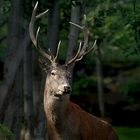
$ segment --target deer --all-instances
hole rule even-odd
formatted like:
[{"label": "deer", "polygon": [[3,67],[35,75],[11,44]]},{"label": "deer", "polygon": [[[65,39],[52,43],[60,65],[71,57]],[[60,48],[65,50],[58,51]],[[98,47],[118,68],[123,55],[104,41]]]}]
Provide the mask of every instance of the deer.
[{"label": "deer", "polygon": [[44,51],[38,44],[38,36],[40,28],[40,26],[38,29],[35,35],[34,32],[34,25],[35,21],[47,13],[48,10],[36,16],[36,13],[38,2],[37,2],[33,10],[31,20],[29,26],[29,31],[30,37],[33,43],[33,44],[39,53],[45,60],[49,61],[48,65],[42,64],[46,67],[47,71],[47,75],[44,90],[44,108],[45,114],[47,121],[47,126],[48,136],[49,140],[118,140],[118,137],[115,131],[111,125],[107,122],[97,117],[90,114],[82,109],[76,104],[70,101],[70,97],[72,90],[71,84],[70,83],[72,74],[69,71],[69,67],[76,62],[81,60],[84,56],[95,50],[96,40],[94,43],[92,47],[88,49],[87,50],[88,42],[88,35],[89,33],[88,28],[81,26],[71,22],[71,24],[80,28],[83,32],[84,44],[80,43],[79,46],[78,50],[76,54],[72,59],[68,60],[65,64],[61,65],[58,63],[56,61],[58,57],[59,50],[61,41],[59,41],[55,56],[51,53],[49,49],[48,48],[48,52]]}]

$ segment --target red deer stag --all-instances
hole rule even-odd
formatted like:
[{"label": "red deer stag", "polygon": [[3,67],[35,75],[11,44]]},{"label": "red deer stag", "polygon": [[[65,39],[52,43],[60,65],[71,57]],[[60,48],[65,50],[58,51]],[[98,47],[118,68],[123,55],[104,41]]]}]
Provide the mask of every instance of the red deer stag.
[{"label": "red deer stag", "polygon": [[73,23],[71,23],[80,28],[81,28],[84,33],[84,41],[83,45],[80,43],[78,50],[75,56],[65,64],[63,65],[59,65],[56,61],[58,55],[60,44],[60,42],[59,42],[55,58],[50,52],[48,53],[44,52],[38,45],[38,38],[39,28],[37,31],[36,35],[34,35],[33,26],[34,28],[34,23],[35,21],[46,13],[46,11],[42,13],[37,16],[35,15],[36,13],[38,3],[36,3],[36,4],[33,11],[31,21],[29,27],[29,31],[31,39],[35,47],[44,58],[45,59],[49,60],[50,62],[49,66],[47,68],[47,75],[44,92],[44,108],[47,121],[48,134],[49,140],[118,140],[118,138],[114,130],[111,125],[104,121],[88,113],[83,110],[77,105],[71,102],[70,101],[71,87],[70,82],[71,74],[68,70],[69,66],[77,61],[81,60],[83,56],[87,54],[93,50],[96,42],[94,44],[92,48],[88,49],[87,50],[88,38],[88,32],[87,28],[83,27],[80,26]]}]

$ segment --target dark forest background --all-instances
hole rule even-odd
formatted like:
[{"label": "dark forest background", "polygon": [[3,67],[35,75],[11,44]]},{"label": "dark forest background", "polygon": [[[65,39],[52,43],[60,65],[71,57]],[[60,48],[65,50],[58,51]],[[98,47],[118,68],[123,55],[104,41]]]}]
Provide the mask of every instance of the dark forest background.
[{"label": "dark forest background", "polygon": [[[140,42],[140,0],[54,0],[40,0],[38,6],[37,14],[49,9],[49,11],[46,15],[37,21],[35,31],[39,25],[41,28],[39,38],[39,43],[42,48],[46,50],[50,49],[54,55],[59,40],[62,40],[59,58],[59,63],[63,63],[76,54],[78,43],[83,39],[83,33],[77,28],[69,24],[70,21],[82,25],[84,24],[83,17],[86,13],[86,23],[90,31],[89,46],[91,48],[96,38],[97,40],[97,47],[96,52],[91,53],[85,57],[72,68],[73,78],[72,85],[73,88],[71,100],[79,105],[87,111],[110,122],[115,127],[121,126],[124,127],[140,127]],[[36,2],[35,0],[0,0],[0,140],[8,139],[23,140],[28,140],[32,139],[43,140],[47,132],[46,127],[46,123],[43,108],[43,94],[45,78],[46,74],[39,64],[39,55],[34,49],[29,36],[28,28],[33,8]]]}]

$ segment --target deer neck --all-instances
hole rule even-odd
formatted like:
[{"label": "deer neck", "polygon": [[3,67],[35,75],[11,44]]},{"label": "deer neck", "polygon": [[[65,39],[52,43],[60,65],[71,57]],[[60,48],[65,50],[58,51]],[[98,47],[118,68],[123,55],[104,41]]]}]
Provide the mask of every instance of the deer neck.
[{"label": "deer neck", "polygon": [[63,121],[63,119],[64,121],[66,117],[68,113],[67,114],[69,99],[69,97],[64,97],[68,95],[64,95],[64,96],[57,98],[56,96],[56,98],[52,96],[51,97],[51,92],[53,91],[45,91],[44,96],[44,107],[46,116],[48,121],[54,125],[58,125],[58,123]]}]

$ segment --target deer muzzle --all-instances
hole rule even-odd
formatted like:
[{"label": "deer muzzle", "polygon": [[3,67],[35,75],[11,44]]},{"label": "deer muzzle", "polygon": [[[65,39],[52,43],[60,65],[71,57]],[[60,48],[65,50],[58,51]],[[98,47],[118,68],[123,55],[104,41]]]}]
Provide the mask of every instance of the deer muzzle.
[{"label": "deer muzzle", "polygon": [[60,90],[56,93],[60,95],[70,94],[71,92],[71,86],[68,84],[64,84],[66,85],[62,85],[58,87],[58,90]]}]

